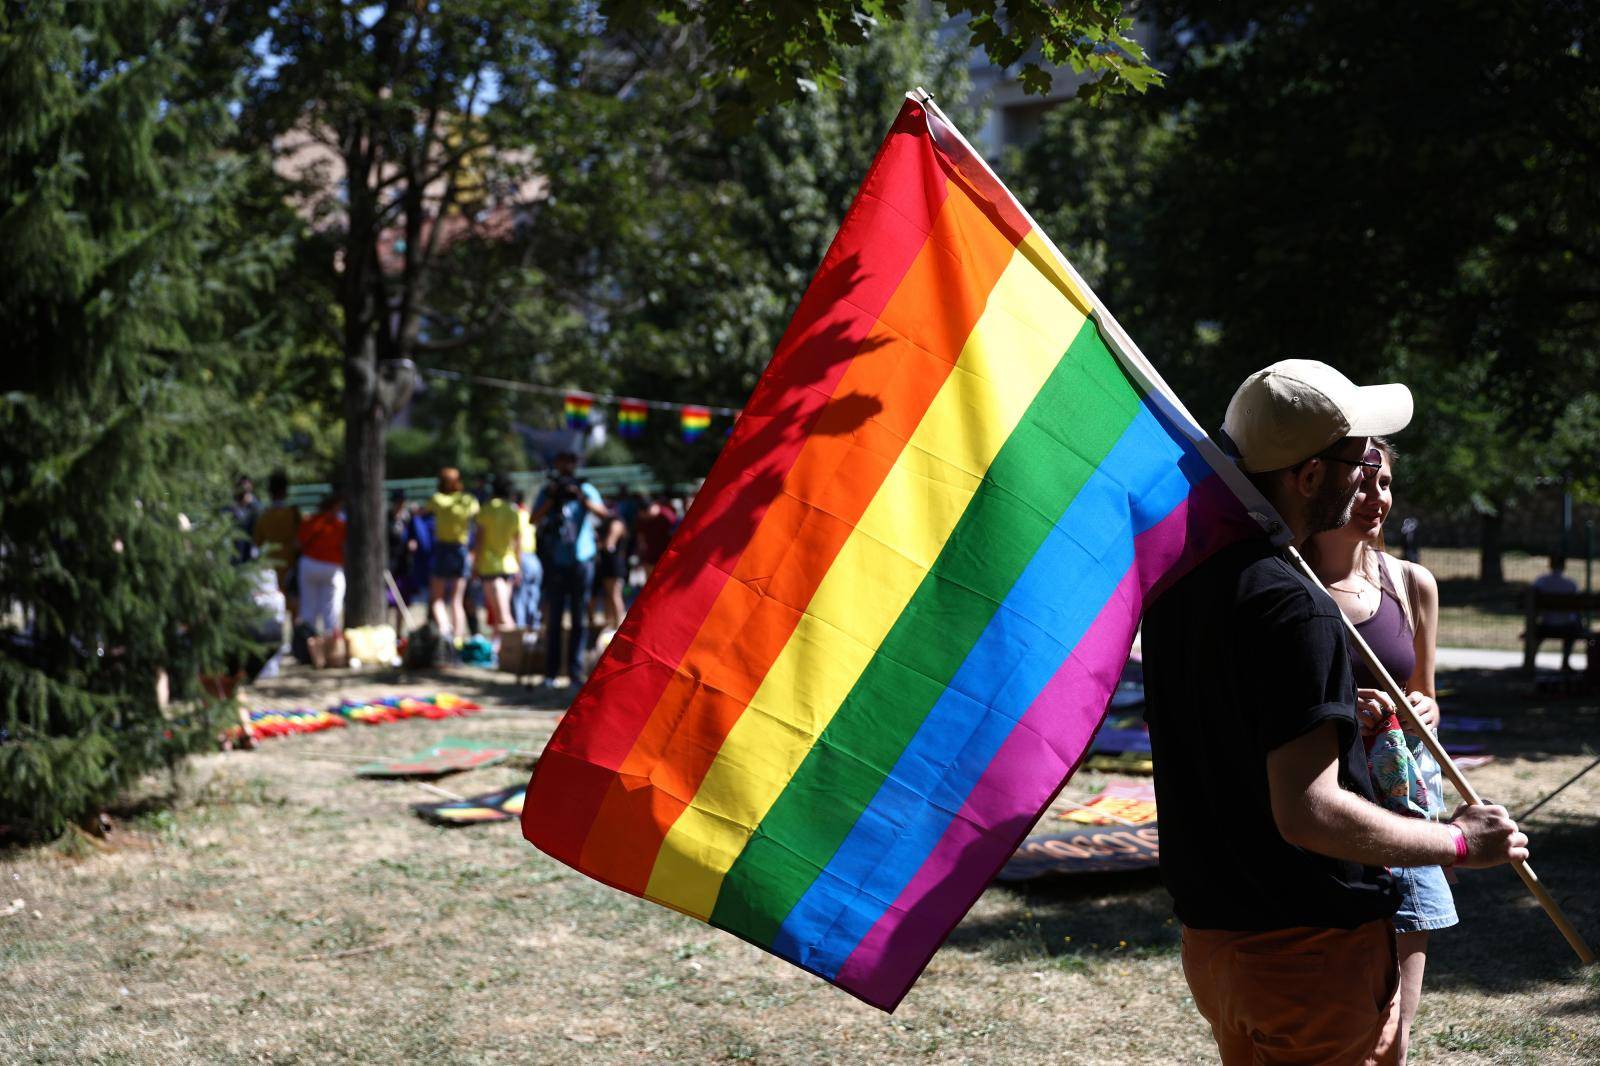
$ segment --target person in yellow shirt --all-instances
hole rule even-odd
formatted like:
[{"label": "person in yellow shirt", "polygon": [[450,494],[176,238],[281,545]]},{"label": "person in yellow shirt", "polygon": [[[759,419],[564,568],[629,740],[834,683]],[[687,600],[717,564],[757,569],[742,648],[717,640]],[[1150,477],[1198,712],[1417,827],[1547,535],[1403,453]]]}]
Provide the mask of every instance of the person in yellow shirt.
[{"label": "person in yellow shirt", "polygon": [[260,557],[276,574],[279,591],[284,595],[291,618],[295,615],[298,603],[297,560],[298,531],[302,516],[298,508],[287,502],[288,484],[286,474],[280,470],[272,473],[268,481],[271,504],[255,521],[252,536]]},{"label": "person in yellow shirt", "polygon": [[464,640],[467,632],[466,614],[464,601],[466,580],[470,572],[469,542],[473,521],[479,511],[478,500],[464,490],[459,468],[447,467],[440,470],[437,491],[423,508],[434,517],[435,537],[429,600],[430,612],[443,637]]},{"label": "person in yellow shirt", "polygon": [[539,602],[543,568],[537,554],[537,537],[525,496],[518,492],[513,501],[518,511],[520,523],[520,555],[521,573],[512,601],[513,618],[519,627],[535,631],[539,628],[540,615]]},{"label": "person in yellow shirt", "polygon": [[512,487],[509,478],[497,474],[492,481],[491,498],[478,514],[475,571],[482,581],[489,625],[494,627],[512,623],[511,587],[520,570],[520,551],[524,516],[511,501]]}]

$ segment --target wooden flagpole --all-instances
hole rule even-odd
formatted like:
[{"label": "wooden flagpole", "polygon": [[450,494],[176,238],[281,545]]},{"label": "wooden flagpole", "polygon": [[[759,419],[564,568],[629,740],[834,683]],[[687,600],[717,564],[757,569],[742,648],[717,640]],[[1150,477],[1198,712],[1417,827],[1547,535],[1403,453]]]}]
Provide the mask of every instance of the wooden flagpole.
[{"label": "wooden flagpole", "polygon": [[449,790],[423,782],[414,781],[410,783],[420,789],[455,802],[466,802],[466,797]]},{"label": "wooden flagpole", "polygon": [[404,638],[409,637],[410,623],[408,606],[391,572],[385,567],[383,574],[387,587],[396,604],[400,626],[399,637]]},{"label": "wooden flagpole", "polygon": [[[925,107],[930,117],[953,136],[966,155],[983,169],[979,178],[1009,198],[1044,243],[1076,292],[1069,292],[1075,303],[1084,302],[1107,342],[1130,374],[1137,376],[1178,427],[1190,436],[1202,456],[1224,481],[1273,542],[1286,547],[1293,534],[1265,498],[1205,432],[1081,276],[995,174],[924,89],[919,88],[906,95]],[[1417,719],[1399,685],[1387,673],[1349,620],[1344,618],[1345,630],[1353,645],[1441,765],[1460,795],[1468,802],[1480,805],[1483,801],[1439,743]],[[1525,861],[1511,865],[1586,966],[1594,963],[1596,957]],[[1290,555],[1303,572],[1321,588],[1321,584],[1296,550],[1289,546]],[[941,131],[930,122],[930,133],[937,143]]]}]

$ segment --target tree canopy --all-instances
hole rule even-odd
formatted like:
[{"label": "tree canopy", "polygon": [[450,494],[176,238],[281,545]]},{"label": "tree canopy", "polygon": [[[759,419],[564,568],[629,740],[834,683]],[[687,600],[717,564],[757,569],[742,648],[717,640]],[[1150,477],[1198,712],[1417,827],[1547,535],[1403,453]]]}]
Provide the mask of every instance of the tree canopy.
[{"label": "tree canopy", "polygon": [[[853,74],[850,57],[855,49],[871,43],[887,26],[921,19],[919,5],[905,0],[822,0],[813,3],[753,4],[732,0],[604,0],[600,7],[615,29],[634,32],[649,25],[698,27],[709,47],[700,75],[706,86],[734,90],[724,102],[724,112],[739,121],[767,112],[779,104],[847,85]],[[1133,35],[1133,22],[1122,0],[944,0],[927,6],[936,20],[940,7],[953,23],[951,39],[983,51],[998,68],[1015,68],[1025,90],[1042,95],[1052,87],[1051,67],[1068,68],[1085,77],[1078,92],[1093,103],[1131,91],[1142,92],[1162,79]]]},{"label": "tree canopy", "polygon": [[1107,300],[1196,410],[1214,422],[1244,373],[1281,357],[1324,359],[1358,378],[1408,380],[1419,402],[1416,419],[1401,440],[1412,499],[1495,515],[1531,491],[1539,475],[1600,491],[1592,456],[1600,451],[1596,326],[1600,319],[1600,248],[1592,180],[1600,138],[1592,8],[1550,0],[1393,7],[1359,0],[1347,4],[1154,5],[1158,55],[1172,57],[1166,90],[1113,111],[1061,108],[1019,166],[1047,227],[1074,248]]}]

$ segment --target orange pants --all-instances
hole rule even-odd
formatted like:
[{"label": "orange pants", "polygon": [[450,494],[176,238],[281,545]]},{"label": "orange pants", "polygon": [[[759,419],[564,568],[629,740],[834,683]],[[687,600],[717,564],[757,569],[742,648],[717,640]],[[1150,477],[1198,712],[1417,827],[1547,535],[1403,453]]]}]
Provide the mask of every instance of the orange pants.
[{"label": "orange pants", "polygon": [[1399,986],[1395,935],[1388,921],[1374,921],[1352,930],[1303,927],[1263,932],[1182,929],[1182,964],[1197,1007],[1210,1024],[1224,1064],[1399,1064]]}]

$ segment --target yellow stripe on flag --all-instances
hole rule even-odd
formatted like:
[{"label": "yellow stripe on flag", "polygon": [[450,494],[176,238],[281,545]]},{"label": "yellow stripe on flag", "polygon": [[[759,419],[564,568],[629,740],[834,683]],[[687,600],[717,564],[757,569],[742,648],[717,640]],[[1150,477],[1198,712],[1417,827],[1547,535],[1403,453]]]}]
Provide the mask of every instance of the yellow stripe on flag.
[{"label": "yellow stripe on flag", "polygon": [[692,801],[666,834],[645,894],[647,898],[702,919],[709,917],[726,873],[828,723],[929,571],[997,454],[1083,324],[1085,316],[1027,255],[1016,255],[1001,275],[954,369],[822,581],[789,640],[725,740]]}]

